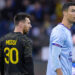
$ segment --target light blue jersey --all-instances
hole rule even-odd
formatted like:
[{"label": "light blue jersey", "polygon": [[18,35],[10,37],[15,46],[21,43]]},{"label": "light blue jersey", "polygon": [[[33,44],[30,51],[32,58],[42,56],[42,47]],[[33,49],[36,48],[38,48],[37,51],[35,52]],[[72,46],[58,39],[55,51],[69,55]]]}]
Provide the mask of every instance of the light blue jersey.
[{"label": "light blue jersey", "polygon": [[50,39],[49,54],[48,64],[47,67],[47,71],[46,75],[57,75],[56,70],[57,69],[61,68],[61,69],[63,73],[63,75],[72,75],[72,50],[73,46],[71,34],[70,30],[62,24],[58,24],[52,31]]}]

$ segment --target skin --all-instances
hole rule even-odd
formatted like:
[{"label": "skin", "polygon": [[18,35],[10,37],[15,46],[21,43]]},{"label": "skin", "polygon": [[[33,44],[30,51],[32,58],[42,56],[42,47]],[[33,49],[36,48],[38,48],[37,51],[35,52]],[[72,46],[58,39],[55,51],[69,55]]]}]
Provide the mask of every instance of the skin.
[{"label": "skin", "polygon": [[[63,16],[62,25],[63,23],[65,27],[66,26],[69,30],[72,26],[72,25],[75,21],[75,6],[69,6],[69,8],[67,10],[63,11]],[[58,75],[63,75],[62,70],[61,68],[60,68],[56,70],[57,74]]]},{"label": "skin", "polygon": [[31,25],[30,19],[28,18],[26,18],[24,22],[23,34],[28,33],[26,32],[30,32],[29,31],[32,26]]},{"label": "skin", "polygon": [[72,37],[73,43],[75,46],[75,33]]},{"label": "skin", "polygon": [[29,18],[25,18],[25,20],[19,22],[17,26],[15,28],[14,32],[21,32],[23,34],[27,34],[25,33],[29,32],[29,31],[32,26],[31,25],[30,19]]},{"label": "skin", "polygon": [[60,68],[56,70],[57,74],[58,75],[63,75],[62,70]]},{"label": "skin", "polygon": [[62,23],[63,24],[69,29],[73,26],[72,25],[75,21],[75,6],[69,6],[69,8],[67,10],[63,11],[63,16],[64,14],[63,18]]},{"label": "skin", "polygon": [[75,6],[70,6],[67,13],[67,18],[70,23],[71,23],[75,22]]}]

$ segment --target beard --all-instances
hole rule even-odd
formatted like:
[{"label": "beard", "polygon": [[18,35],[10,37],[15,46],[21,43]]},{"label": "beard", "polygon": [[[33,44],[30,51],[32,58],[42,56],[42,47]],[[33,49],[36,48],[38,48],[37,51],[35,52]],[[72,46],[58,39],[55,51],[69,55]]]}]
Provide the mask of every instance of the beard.
[{"label": "beard", "polygon": [[27,34],[29,32],[27,30],[23,30],[23,34]]},{"label": "beard", "polygon": [[68,19],[69,22],[73,24],[74,22],[75,24],[75,20],[72,20]]},{"label": "beard", "polygon": [[26,34],[29,33],[24,30],[23,31],[23,34]]},{"label": "beard", "polygon": [[29,31],[30,30],[25,27],[24,28],[23,30],[23,34],[27,34]]}]

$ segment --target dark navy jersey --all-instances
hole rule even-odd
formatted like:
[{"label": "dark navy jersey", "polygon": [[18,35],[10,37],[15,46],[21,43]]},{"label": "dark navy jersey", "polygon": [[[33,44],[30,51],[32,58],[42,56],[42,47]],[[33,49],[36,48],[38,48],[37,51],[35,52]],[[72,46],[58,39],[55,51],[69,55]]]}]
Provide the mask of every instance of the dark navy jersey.
[{"label": "dark navy jersey", "polygon": [[2,75],[34,75],[33,68],[32,53],[32,42],[27,36],[22,34],[19,32],[12,32],[14,33],[10,33],[6,35],[0,39],[0,68]]}]

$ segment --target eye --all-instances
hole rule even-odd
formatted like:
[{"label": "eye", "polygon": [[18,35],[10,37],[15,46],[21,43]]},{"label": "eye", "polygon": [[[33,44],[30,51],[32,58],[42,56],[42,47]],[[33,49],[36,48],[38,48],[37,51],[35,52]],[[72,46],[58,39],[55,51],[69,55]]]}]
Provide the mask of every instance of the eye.
[{"label": "eye", "polygon": [[72,12],[75,12],[75,10],[72,10]]}]

